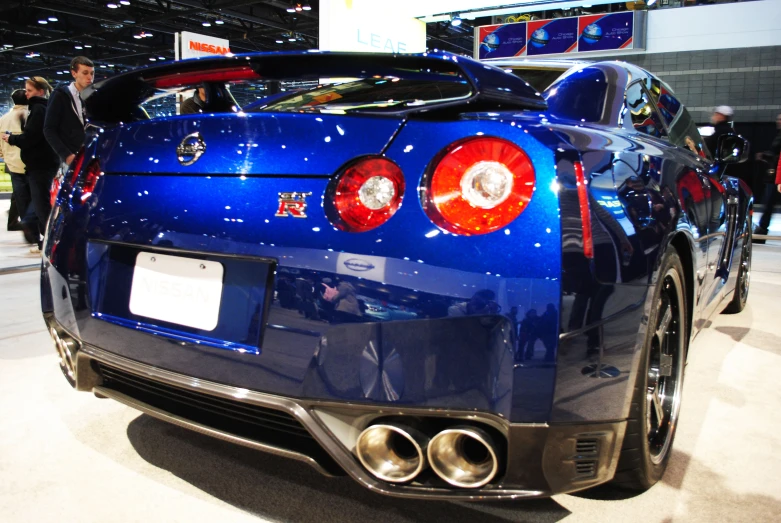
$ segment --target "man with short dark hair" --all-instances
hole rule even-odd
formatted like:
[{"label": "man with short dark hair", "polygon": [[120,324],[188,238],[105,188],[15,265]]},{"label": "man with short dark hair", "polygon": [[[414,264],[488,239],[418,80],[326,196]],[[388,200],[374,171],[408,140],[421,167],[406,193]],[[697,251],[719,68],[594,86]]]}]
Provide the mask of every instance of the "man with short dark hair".
[{"label": "man with short dark hair", "polygon": [[77,56],[71,62],[70,68],[74,81],[68,85],[60,85],[53,91],[49,100],[44,127],[44,135],[50,145],[65,164],[70,164],[83,144],[85,137],[85,114],[82,100],[79,95],[87,87],[92,84],[94,77],[94,65],[91,60],[83,56]]},{"label": "man with short dark hair", "polygon": [[190,97],[183,102],[180,107],[180,114],[187,114],[202,113],[206,103],[206,89],[203,87],[198,87],[191,98]]}]

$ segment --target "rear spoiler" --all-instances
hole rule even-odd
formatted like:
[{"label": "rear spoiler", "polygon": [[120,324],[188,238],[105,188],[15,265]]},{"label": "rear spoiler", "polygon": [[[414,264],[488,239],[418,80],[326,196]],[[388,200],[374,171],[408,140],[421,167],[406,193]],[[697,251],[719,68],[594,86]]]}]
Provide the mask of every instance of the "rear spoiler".
[{"label": "rear spoiler", "polygon": [[[547,106],[545,100],[523,80],[508,72],[467,58],[446,53],[401,54],[338,53],[311,51],[307,52],[280,52],[251,54],[226,57],[201,58],[136,69],[99,82],[81,92],[90,121],[107,123],[126,122],[145,118],[144,111],[138,108],[144,101],[168,90],[208,83],[222,83],[247,80],[264,81],[316,80],[322,78],[364,78],[392,76],[407,79],[465,80],[471,84],[473,96],[455,103],[505,110],[525,109],[544,110]],[[425,109],[408,107],[399,112],[421,111],[454,103],[428,104]]]}]

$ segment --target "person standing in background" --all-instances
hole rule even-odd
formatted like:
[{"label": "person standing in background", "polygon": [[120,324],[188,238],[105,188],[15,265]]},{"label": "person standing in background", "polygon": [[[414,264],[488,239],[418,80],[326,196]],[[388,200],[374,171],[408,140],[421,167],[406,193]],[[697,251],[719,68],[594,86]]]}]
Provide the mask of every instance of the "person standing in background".
[{"label": "person standing in background", "polygon": [[[781,114],[778,114],[776,118],[777,133],[773,140],[769,149],[765,151],[757,153],[756,159],[767,163],[767,167],[764,175],[765,189],[763,196],[763,213],[754,231],[755,234],[763,235],[767,235],[774,208],[778,204],[779,197],[776,185],[778,174],[777,165],[781,156]],[[765,240],[757,239],[753,243],[765,243]]]},{"label": "person standing in background", "polygon": [[715,108],[711,118],[711,122],[714,127],[714,131],[712,135],[705,138],[705,142],[708,149],[712,156],[715,158],[717,153],[718,140],[720,136],[733,133],[734,131],[730,122],[734,114],[733,108],[723,105]]},{"label": "person standing in background", "polygon": [[85,141],[85,110],[79,94],[94,82],[94,65],[91,60],[83,56],[76,56],[71,62],[70,68],[74,81],[67,85],[58,86],[54,91],[49,102],[44,125],[44,132],[46,139],[64,164],[70,165]]},{"label": "person standing in background", "polygon": [[25,165],[31,193],[32,202],[38,222],[38,245],[32,248],[31,252],[40,252],[42,238],[51,208],[49,191],[59,164],[58,157],[46,141],[43,131],[48,97],[51,92],[51,86],[43,77],[33,77],[26,80],[25,89],[30,111],[21,134],[13,135],[3,134],[2,139],[12,145],[21,148],[21,159]]},{"label": "person standing in background", "polygon": [[195,91],[192,97],[190,97],[181,104],[180,109],[180,114],[187,114],[202,113],[206,103],[206,89],[203,87],[198,87]]},{"label": "person standing in background", "polygon": [[[37,243],[37,224],[34,211],[31,205],[32,201],[28,179],[25,173],[25,166],[21,158],[21,150],[2,139],[0,143],[0,155],[4,160],[6,172],[10,175],[13,189],[13,201],[20,219],[21,228],[28,243]],[[0,118],[0,133],[7,134],[21,134],[23,128],[27,118],[28,104],[25,89],[18,89],[12,92],[11,98],[14,105],[11,110]],[[13,224],[17,224],[15,217]]]}]

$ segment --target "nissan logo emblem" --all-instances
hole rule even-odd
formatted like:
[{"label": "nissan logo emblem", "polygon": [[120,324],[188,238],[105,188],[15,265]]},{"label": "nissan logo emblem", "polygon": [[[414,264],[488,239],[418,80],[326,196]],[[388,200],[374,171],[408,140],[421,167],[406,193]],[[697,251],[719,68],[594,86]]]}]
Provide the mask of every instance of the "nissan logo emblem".
[{"label": "nissan logo emblem", "polygon": [[178,161],[184,166],[189,166],[196,162],[206,150],[206,144],[198,131],[185,137],[178,146],[176,150]]}]

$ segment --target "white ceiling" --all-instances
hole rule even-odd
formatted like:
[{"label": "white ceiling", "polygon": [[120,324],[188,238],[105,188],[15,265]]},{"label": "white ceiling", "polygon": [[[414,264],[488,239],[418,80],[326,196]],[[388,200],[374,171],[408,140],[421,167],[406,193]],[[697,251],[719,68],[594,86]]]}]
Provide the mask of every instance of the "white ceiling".
[{"label": "white ceiling", "polygon": [[457,13],[467,15],[463,18],[473,18],[477,16],[486,16],[535,11],[554,8],[559,9],[566,9],[576,7],[582,7],[612,3],[617,3],[617,0],[519,0],[503,3],[499,0],[395,0],[394,7],[398,12],[407,13],[411,16],[421,18],[427,22],[439,21],[445,19],[448,14]]}]

